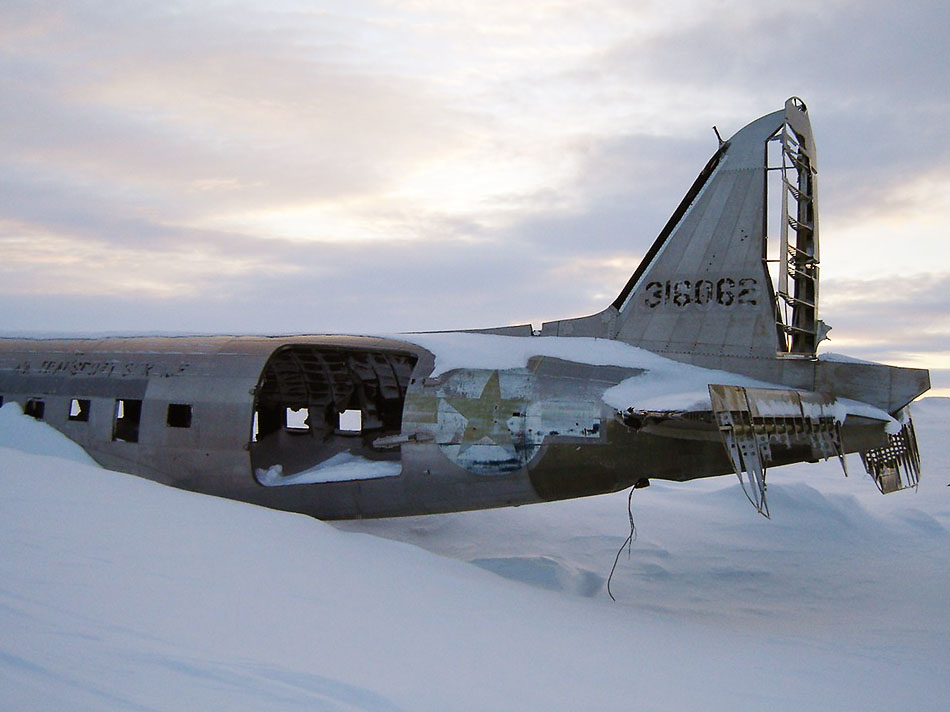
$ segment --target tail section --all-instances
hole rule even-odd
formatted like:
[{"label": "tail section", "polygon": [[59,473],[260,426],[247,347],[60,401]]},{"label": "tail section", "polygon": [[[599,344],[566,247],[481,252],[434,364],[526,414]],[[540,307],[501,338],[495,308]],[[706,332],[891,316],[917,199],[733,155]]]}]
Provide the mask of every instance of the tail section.
[{"label": "tail section", "polygon": [[[811,355],[822,335],[817,316],[818,256],[814,144],[806,109],[799,99],[789,99],[784,109],[756,120],[725,141],[704,168],[617,299],[606,310],[593,316],[543,324],[544,335],[598,336],[616,339],[660,353],[718,356],[774,357],[777,353]],[[769,260],[767,203],[770,184],[780,195],[781,223],[772,228],[782,242],[775,259]],[[779,165],[769,166],[770,142],[776,147],[771,153],[781,155]],[[782,180],[768,180],[771,171]],[[770,262],[776,277],[770,276]]]}]

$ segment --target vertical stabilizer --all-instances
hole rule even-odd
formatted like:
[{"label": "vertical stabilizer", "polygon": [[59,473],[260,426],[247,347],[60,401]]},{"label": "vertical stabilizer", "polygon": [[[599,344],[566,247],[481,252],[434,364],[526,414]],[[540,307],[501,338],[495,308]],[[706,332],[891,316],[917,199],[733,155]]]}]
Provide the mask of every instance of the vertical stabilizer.
[{"label": "vertical stabilizer", "polygon": [[[589,317],[545,323],[544,335],[597,336],[616,339],[660,353],[768,357],[785,352],[811,356],[820,337],[817,319],[817,238],[814,146],[805,105],[795,97],[787,102],[785,108],[752,122],[723,143],[704,168],[617,299],[607,310]],[[776,211],[781,211],[781,224],[772,229],[785,238],[775,260],[768,259],[768,192],[772,182]],[[770,141],[781,146],[782,165],[769,167]],[[782,182],[768,180],[770,171],[781,172]],[[775,282],[770,274],[769,261],[776,262]]]}]

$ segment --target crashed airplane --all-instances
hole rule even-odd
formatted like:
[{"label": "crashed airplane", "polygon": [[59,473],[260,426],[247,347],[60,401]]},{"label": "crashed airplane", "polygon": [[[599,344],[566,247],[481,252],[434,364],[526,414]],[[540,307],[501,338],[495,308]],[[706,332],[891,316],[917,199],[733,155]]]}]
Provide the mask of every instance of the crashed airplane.
[{"label": "crashed airplane", "polygon": [[882,493],[917,485],[920,461],[907,404],[929,388],[929,372],[815,354],[828,329],[818,318],[819,272],[816,152],[806,106],[794,97],[782,109],[758,119],[719,145],[618,297],[599,314],[545,323],[539,332],[526,325],[477,331],[406,334],[393,337],[331,336],[0,340],[0,401],[12,401],[77,442],[102,465],[182,488],[329,519],[410,515],[525,504],[591,495],[649,484],[651,478],[681,481],[734,473],[757,510],[767,515],[766,472],[772,466],[857,454]]}]

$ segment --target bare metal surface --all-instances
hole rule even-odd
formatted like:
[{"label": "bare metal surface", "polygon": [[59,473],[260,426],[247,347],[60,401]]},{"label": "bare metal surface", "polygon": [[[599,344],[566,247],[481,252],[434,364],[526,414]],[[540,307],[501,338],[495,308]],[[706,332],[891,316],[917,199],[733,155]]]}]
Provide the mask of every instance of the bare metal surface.
[{"label": "bare metal surface", "polygon": [[739,386],[710,384],[709,389],[712,407],[725,445],[744,491],[756,510],[769,517],[766,493],[766,469],[777,460],[772,449],[799,450],[801,459],[813,461],[837,456],[844,467],[844,453],[841,436],[842,423],[834,414],[834,399],[822,394],[797,391],[746,388]]},{"label": "bare metal surface", "polygon": [[793,356],[814,357],[818,342],[825,336],[826,329],[818,320],[819,257],[817,167],[814,143],[805,105],[796,96],[786,101],[785,122],[775,139],[781,143],[780,164],[776,169],[781,173],[780,251],[779,255],[780,271],[776,307],[776,327],[783,336],[779,346],[781,351]]},{"label": "bare metal surface", "polygon": [[897,434],[888,435],[887,445],[861,453],[862,462],[882,493],[889,493],[903,489],[917,487],[920,474],[920,457],[914,428],[909,413],[905,413],[905,421]]},{"label": "bare metal surface", "polygon": [[[265,337],[157,337],[41,340],[0,339],[0,399],[14,401],[79,443],[101,464],[175,486],[325,518],[382,517],[515,505],[615,491],[657,478],[683,481],[735,472],[756,509],[767,515],[766,474],[768,467],[859,452],[879,488],[886,492],[916,484],[920,466],[910,419],[898,436],[887,435],[885,421],[930,387],[927,370],[817,359],[814,349],[828,330],[818,318],[817,151],[804,102],[792,97],[781,110],[755,120],[719,145],[615,301],[596,315],[544,323],[540,335],[618,340],[677,361],[710,369],[709,404],[641,402],[637,389],[619,411],[606,404],[605,392],[624,382],[650,382],[647,369],[582,363],[528,353],[525,365],[495,369],[473,362],[434,375],[436,355],[406,339],[328,335]],[[531,325],[472,330],[487,339],[510,337],[532,343]],[[771,207],[768,175],[779,175],[779,235],[767,235]],[[860,402],[881,416],[838,416],[841,398]],[[768,254],[769,238],[781,240],[775,281]],[[730,383],[750,378],[776,385],[775,389],[750,388]],[[780,145],[780,166],[769,166],[769,148]]]}]

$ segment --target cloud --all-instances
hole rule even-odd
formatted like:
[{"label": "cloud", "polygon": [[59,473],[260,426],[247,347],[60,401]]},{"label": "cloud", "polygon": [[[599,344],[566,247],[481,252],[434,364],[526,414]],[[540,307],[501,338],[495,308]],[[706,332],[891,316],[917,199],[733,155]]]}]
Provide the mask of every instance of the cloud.
[{"label": "cloud", "polygon": [[338,58],[328,59],[330,37],[310,36],[311,46],[295,49],[293,31],[260,32],[223,14],[162,12],[132,5],[116,7],[76,3],[63,10],[40,31],[31,23],[9,40],[18,53],[3,64],[6,88],[0,118],[9,129],[0,138],[6,179],[39,176],[46,181],[93,187],[98,194],[123,196],[130,191],[143,193],[184,219],[245,207],[250,203],[274,207],[344,199],[387,190],[416,166],[441,157],[445,146],[463,146],[462,116],[434,98],[423,81],[364,72],[340,59],[355,55],[358,48],[332,47]]},{"label": "cloud", "polygon": [[950,368],[950,273],[922,273],[877,280],[853,280],[822,283],[822,318],[834,327],[824,350],[835,351],[840,349],[861,357],[903,365],[931,368]]},{"label": "cloud", "polygon": [[[577,168],[571,180],[549,196],[545,208],[526,215],[512,230],[518,240],[526,240],[540,249],[553,249],[573,259],[586,259],[624,253],[636,256],[635,264],[651,245],[703,167],[715,151],[716,141],[713,132],[707,129],[709,136],[654,136],[646,134],[624,134],[601,139],[587,138],[575,146]],[[623,285],[625,278],[617,285],[617,292]]]},{"label": "cloud", "polygon": [[934,89],[944,84],[944,29],[950,21],[950,11],[944,3],[930,1],[899,8],[884,2],[810,2],[790,4],[756,4],[738,1],[700,5],[647,38],[634,34],[606,49],[587,69],[587,80],[605,76],[643,97],[646,104],[652,95],[661,96],[662,117],[691,116],[695,125],[718,123],[725,135],[752,117],[773,109],[786,97],[799,94],[809,104],[819,144],[819,168],[828,193],[833,190],[835,209],[855,210],[885,195],[908,177],[941,165],[946,176],[950,151],[941,138],[950,108],[948,95]]},{"label": "cloud", "polygon": [[[149,289],[148,269],[159,257],[141,253],[137,264],[127,255],[116,256],[128,269],[127,280],[94,287],[80,277],[81,263],[50,270],[57,275],[57,283],[8,295],[0,305],[0,322],[13,329],[57,329],[74,322],[95,330],[117,329],[220,330],[266,333],[293,331],[387,331],[498,326],[520,318],[527,322],[538,310],[553,309],[559,315],[571,307],[570,300],[545,274],[554,268],[543,260],[533,260],[518,246],[463,244],[451,251],[418,254],[412,243],[375,243],[370,247],[341,243],[323,245],[277,240],[237,246],[245,261],[236,269],[218,270],[213,252],[181,261],[178,279],[162,291]],[[0,278],[9,279],[18,272],[17,267],[0,268]],[[78,308],[84,315],[75,321],[66,317]],[[525,279],[527,271],[540,272],[538,280]]]},{"label": "cloud", "polygon": [[[946,258],[942,229],[949,160],[942,138],[947,115],[941,51],[948,10],[933,1],[897,9],[882,2],[807,2],[789,6],[742,2],[680,4],[546,1],[525,6],[495,1],[470,5],[429,2],[128,3],[117,5],[82,0],[57,7],[13,0],[0,5],[0,245],[0,325],[10,328],[228,331],[389,330],[488,326],[592,313],[612,300],[715,148],[712,124],[726,136],[795,93],[808,100],[819,144],[823,254],[823,310],[840,344],[902,359],[947,352],[943,275],[907,277]],[[891,240],[902,228],[911,235],[896,248]]]}]

